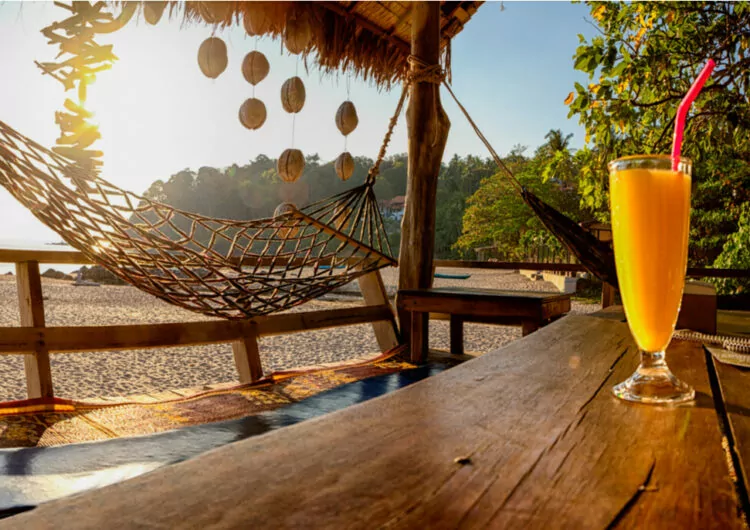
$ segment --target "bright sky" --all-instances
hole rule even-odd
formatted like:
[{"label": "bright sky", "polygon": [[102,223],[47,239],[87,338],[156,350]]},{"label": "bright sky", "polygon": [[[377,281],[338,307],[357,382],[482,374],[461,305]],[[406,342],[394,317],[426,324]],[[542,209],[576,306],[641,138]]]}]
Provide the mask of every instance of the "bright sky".
[{"label": "bright sky", "polygon": [[[95,113],[103,138],[94,147],[105,151],[103,177],[120,186],[141,194],[157,178],[165,179],[182,169],[245,163],[260,154],[276,157],[292,143],[292,118],[282,110],[279,95],[280,85],[298,70],[307,88],[306,106],[296,119],[295,146],[307,154],[318,152],[324,160],[335,158],[344,148],[344,139],[334,125],[336,107],[347,98],[346,78],[322,78],[314,69],[309,72],[282,48],[279,41],[261,40],[257,45],[270,61],[270,75],[256,87],[255,95],[266,103],[269,118],[259,131],[248,131],[239,124],[238,108],[253,91],[239,69],[244,55],[256,47],[256,38],[247,37],[241,27],[217,32],[229,47],[229,67],[216,81],[202,76],[197,64],[197,47],[213,30],[198,24],[180,30],[180,21],[164,19],[156,27],[137,20],[115,34],[99,36],[99,44],[112,44],[119,61],[89,88],[87,107]],[[584,133],[575,120],[568,120],[564,100],[576,81],[585,82],[585,75],[573,70],[572,56],[578,44],[577,33],[589,36],[595,31],[584,19],[588,12],[586,5],[563,2],[505,2],[503,11],[499,3],[486,2],[453,42],[453,89],[501,155],[518,143],[534,149],[552,127],[576,134],[572,145],[580,147]],[[66,97],[76,100],[74,92],[65,93],[58,82],[41,74],[33,60],[52,61],[57,52],[38,31],[69,13],[48,2],[26,2],[0,1],[0,119],[40,143],[51,147],[59,133],[53,117]],[[349,152],[375,158],[401,88],[386,92],[352,78],[350,97],[357,107],[360,127],[348,137]],[[0,240],[60,240],[4,191],[0,189]],[[443,89],[443,103],[453,123],[444,159],[469,154],[487,156],[487,152]],[[391,143],[390,153],[406,152],[406,125],[402,116]]]}]

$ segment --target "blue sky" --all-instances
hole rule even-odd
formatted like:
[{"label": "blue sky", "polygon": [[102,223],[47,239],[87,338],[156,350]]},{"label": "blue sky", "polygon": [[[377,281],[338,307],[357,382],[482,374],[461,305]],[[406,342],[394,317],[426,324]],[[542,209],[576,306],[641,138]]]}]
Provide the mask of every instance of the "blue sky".
[{"label": "blue sky", "polygon": [[[336,107],[346,99],[346,78],[321,77],[316,71],[306,72],[295,56],[282,52],[279,41],[260,40],[256,46],[270,59],[271,74],[255,88],[255,96],[265,101],[268,109],[267,123],[258,131],[244,130],[237,118],[238,108],[253,92],[240,73],[241,58],[256,45],[256,39],[247,37],[241,27],[217,32],[229,47],[229,67],[217,80],[206,79],[199,71],[196,58],[199,44],[212,33],[210,27],[198,25],[180,29],[180,21],[164,19],[154,28],[141,20],[112,35],[100,36],[99,44],[112,44],[120,60],[112,70],[100,74],[89,90],[88,108],[95,112],[104,139],[95,145],[105,152],[103,176],[120,186],[141,193],[157,178],[165,179],[185,167],[240,165],[261,153],[276,157],[291,144],[292,118],[281,109],[279,89],[284,80],[298,72],[307,85],[307,104],[296,120],[295,146],[307,154],[318,152],[324,160],[333,159],[344,149],[344,139],[333,124]],[[586,5],[563,2],[505,2],[503,11],[499,2],[486,2],[453,42],[453,89],[501,155],[518,143],[534,150],[552,127],[574,134],[573,146],[581,146],[584,133],[575,119],[568,120],[564,100],[576,81],[583,82],[586,76],[573,70],[571,58],[578,44],[577,33],[590,36],[595,29],[584,20],[588,12]],[[43,145],[53,145],[58,132],[53,114],[72,93],[65,94],[60,83],[41,75],[32,62],[53,60],[56,52],[38,31],[50,22],[64,18],[67,12],[46,2],[0,2],[0,73],[0,119]],[[348,137],[348,150],[353,154],[375,157],[401,89],[384,92],[355,78],[351,80],[351,99],[358,108],[360,127]],[[0,189],[0,240],[59,240],[4,191]],[[453,123],[444,158],[469,154],[487,156],[487,152],[443,89],[444,106]],[[402,116],[391,143],[390,153],[406,152],[406,125]]]}]

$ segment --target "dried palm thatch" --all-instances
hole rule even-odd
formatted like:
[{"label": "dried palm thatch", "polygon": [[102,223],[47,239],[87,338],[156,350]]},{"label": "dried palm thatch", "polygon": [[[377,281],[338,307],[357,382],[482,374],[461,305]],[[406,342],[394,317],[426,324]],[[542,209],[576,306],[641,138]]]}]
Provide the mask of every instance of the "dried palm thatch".
[{"label": "dried palm thatch", "polygon": [[[168,11],[171,18],[181,18],[184,23],[203,23],[221,27],[241,25],[257,34],[283,38],[288,21],[306,17],[312,30],[311,44],[303,54],[307,64],[314,63],[325,73],[352,71],[385,87],[404,79],[407,69],[407,58],[410,52],[411,8],[408,2],[356,2],[350,1],[328,2],[285,2],[255,1],[205,2],[169,2]],[[441,2],[442,19],[441,24],[442,46],[447,50],[451,38],[458,34],[483,2],[473,1]],[[141,16],[146,17],[145,7],[149,2],[142,2]]]}]

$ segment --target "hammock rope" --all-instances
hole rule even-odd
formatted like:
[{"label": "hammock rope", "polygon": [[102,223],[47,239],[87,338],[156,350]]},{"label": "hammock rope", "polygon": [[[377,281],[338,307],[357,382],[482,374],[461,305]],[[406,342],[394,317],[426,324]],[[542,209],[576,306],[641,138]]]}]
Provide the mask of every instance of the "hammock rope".
[{"label": "hammock rope", "polygon": [[326,293],[370,272],[395,264],[374,194],[372,181],[301,209],[287,212],[273,218],[245,221],[211,218],[180,210],[124,190],[41,146],[0,121],[0,183],[41,221],[87,257],[129,283],[168,302],[206,315],[232,319],[244,319],[290,308]]}]

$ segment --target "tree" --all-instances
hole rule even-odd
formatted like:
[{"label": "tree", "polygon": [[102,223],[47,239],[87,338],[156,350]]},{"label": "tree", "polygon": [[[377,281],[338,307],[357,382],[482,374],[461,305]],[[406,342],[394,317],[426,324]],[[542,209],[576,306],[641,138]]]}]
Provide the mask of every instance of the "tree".
[{"label": "tree", "polygon": [[[541,243],[559,249],[558,245],[546,230],[530,208],[525,204],[504,174],[495,173],[495,162],[486,161],[493,174],[483,180],[474,194],[469,198],[463,220],[463,231],[455,246],[465,252],[477,247],[492,245],[508,259],[523,259],[526,245]],[[564,136],[560,130],[552,130],[546,136],[547,142],[538,148],[531,158],[525,156],[526,147],[516,145],[503,160],[521,184],[543,200],[563,213],[578,221],[587,220],[591,214],[580,208],[580,201],[577,192],[577,175],[580,169],[576,157],[567,149],[572,135]]]},{"label": "tree", "polygon": [[583,204],[597,210],[600,218],[607,219],[607,178],[606,163],[622,155],[669,153],[677,106],[709,56],[717,62],[714,73],[693,106],[686,124],[683,154],[694,161],[690,261],[693,265],[711,265],[720,253],[730,234],[737,231],[742,205],[750,199],[750,107],[748,101],[750,82],[750,7],[747,2],[644,2],[622,3],[588,2],[591,15],[600,34],[588,40],[579,34],[580,45],[574,57],[575,68],[588,74],[591,82],[585,87],[578,83],[565,102],[571,106],[569,116],[577,115],[587,134],[586,141],[592,145],[579,156],[583,164],[579,184]]}]

